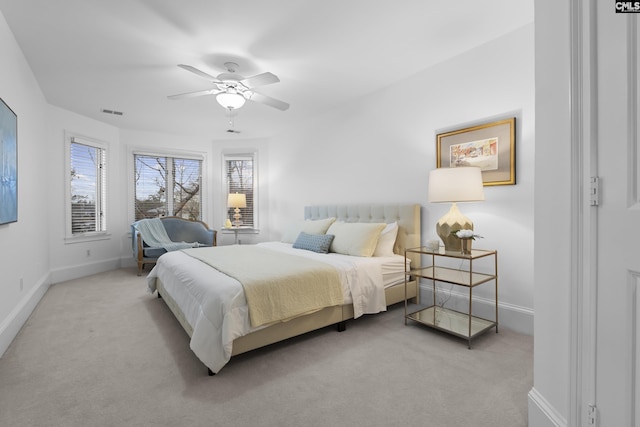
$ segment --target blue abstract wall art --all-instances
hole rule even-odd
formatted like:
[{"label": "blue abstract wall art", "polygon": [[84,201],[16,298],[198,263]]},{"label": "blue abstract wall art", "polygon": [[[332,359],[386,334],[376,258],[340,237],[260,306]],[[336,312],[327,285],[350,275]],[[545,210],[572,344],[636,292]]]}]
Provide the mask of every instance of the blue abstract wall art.
[{"label": "blue abstract wall art", "polygon": [[1,98],[0,101],[0,224],[5,224],[17,221],[17,181],[18,177],[17,172],[17,116]]}]

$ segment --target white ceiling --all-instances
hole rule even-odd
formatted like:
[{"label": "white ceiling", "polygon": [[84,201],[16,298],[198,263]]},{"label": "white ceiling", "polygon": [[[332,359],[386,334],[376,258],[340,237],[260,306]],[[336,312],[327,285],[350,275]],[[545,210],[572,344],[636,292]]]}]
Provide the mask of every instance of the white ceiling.
[{"label": "white ceiling", "polygon": [[[4,15],[50,104],[123,128],[203,136],[215,139],[270,136],[286,127],[358,97],[369,94],[479,45],[533,22],[533,0],[233,0],[0,0],[0,10]],[[290,109],[285,112],[249,101],[238,111],[234,127],[242,132],[236,136],[225,131],[230,127],[225,112],[212,96],[168,101],[168,95],[212,88],[207,81],[180,68],[176,64],[188,64],[215,76],[224,71],[223,62],[238,62],[240,74],[246,77],[268,71],[277,75],[282,82],[258,88],[261,93],[291,103]],[[102,109],[122,111],[123,117],[101,113]]]}]

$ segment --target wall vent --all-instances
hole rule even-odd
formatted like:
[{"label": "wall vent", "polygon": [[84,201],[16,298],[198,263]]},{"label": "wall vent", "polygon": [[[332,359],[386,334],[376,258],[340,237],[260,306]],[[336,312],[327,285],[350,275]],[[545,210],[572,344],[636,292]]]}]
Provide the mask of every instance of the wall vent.
[{"label": "wall vent", "polygon": [[123,112],[118,111],[114,110],[106,109],[101,109],[101,113],[102,112],[106,114],[110,114],[119,116],[123,116]]}]

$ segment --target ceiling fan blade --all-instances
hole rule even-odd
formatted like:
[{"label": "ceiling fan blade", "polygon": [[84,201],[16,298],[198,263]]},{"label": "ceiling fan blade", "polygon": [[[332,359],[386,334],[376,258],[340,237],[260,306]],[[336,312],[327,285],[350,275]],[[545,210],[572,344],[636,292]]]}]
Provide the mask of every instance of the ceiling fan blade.
[{"label": "ceiling fan blade", "polygon": [[289,108],[289,104],[285,102],[267,96],[253,91],[245,91],[244,95],[247,99],[270,106],[278,109],[284,111]]},{"label": "ceiling fan blade", "polygon": [[203,90],[199,91],[180,94],[168,96],[167,98],[171,100],[190,98],[201,96],[217,94],[221,91],[217,89],[206,89],[208,90]]},{"label": "ceiling fan blade", "polygon": [[178,67],[182,68],[210,81],[220,82],[217,78],[210,75],[196,68],[189,65],[181,64],[179,64]]},{"label": "ceiling fan blade", "polygon": [[275,75],[269,72],[265,72],[251,77],[245,78],[239,82],[248,88],[250,88],[280,82],[279,78]]}]

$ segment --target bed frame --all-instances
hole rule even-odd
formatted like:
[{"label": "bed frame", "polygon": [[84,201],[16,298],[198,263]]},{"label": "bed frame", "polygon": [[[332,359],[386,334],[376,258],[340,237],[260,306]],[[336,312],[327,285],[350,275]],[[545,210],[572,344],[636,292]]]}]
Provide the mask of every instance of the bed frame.
[{"label": "bed frame", "polygon": [[[421,234],[420,205],[416,204],[407,205],[393,204],[371,204],[369,205],[338,205],[306,206],[304,212],[305,219],[314,220],[335,217],[337,221],[375,223],[391,223],[397,221],[399,226],[394,252],[403,256],[405,249],[420,246]],[[274,324],[266,328],[258,330],[236,339],[233,343],[233,356],[331,325],[336,325],[338,331],[344,331],[346,327],[346,321],[354,318],[354,310],[352,304],[329,307],[319,311],[284,322]],[[157,280],[158,297],[162,298],[188,334],[192,336],[193,330],[172,298],[167,294],[161,281]],[[405,300],[405,291],[404,282],[387,288],[385,292],[387,307]],[[410,281],[407,287],[407,298],[415,298],[417,291],[417,281]],[[412,259],[415,266],[420,261]],[[209,370],[209,375],[213,375],[213,371]]]}]

